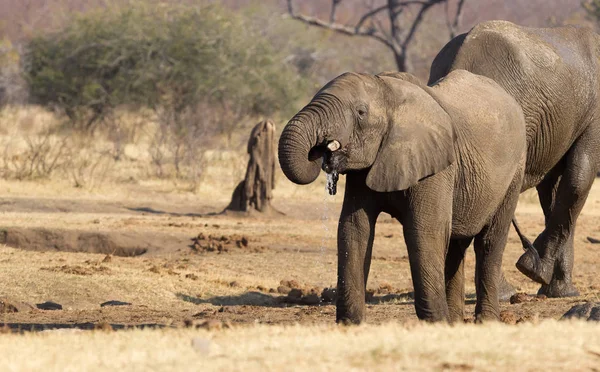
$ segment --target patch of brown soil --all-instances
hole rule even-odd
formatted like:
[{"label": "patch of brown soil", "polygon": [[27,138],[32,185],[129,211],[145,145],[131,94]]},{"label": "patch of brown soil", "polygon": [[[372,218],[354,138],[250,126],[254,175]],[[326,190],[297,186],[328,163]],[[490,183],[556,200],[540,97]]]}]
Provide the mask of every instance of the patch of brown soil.
[{"label": "patch of brown soil", "polygon": [[9,227],[0,229],[0,244],[4,244],[12,247],[35,251],[56,251],[75,252],[98,253],[129,257],[136,256],[146,253],[148,249],[141,244],[139,239],[135,236],[128,236],[127,234],[91,232],[58,229]]},{"label": "patch of brown soil", "polygon": [[235,249],[243,250],[247,252],[262,252],[265,247],[250,247],[250,241],[247,236],[237,235],[215,235],[209,234],[207,235],[201,232],[195,237],[191,239],[192,243],[190,246],[194,251],[200,253],[211,252],[222,253],[229,252]]},{"label": "patch of brown soil", "polygon": [[544,295],[531,295],[524,293],[517,293],[512,296],[511,295],[510,300],[509,299],[510,304],[516,304],[528,302],[534,302],[546,300],[548,298]]},{"label": "patch of brown soil", "polygon": [[39,270],[43,270],[55,272],[61,272],[66,274],[81,275],[106,274],[110,273],[110,268],[103,266],[86,266],[86,267],[78,265],[61,265],[63,266],[44,267]]}]

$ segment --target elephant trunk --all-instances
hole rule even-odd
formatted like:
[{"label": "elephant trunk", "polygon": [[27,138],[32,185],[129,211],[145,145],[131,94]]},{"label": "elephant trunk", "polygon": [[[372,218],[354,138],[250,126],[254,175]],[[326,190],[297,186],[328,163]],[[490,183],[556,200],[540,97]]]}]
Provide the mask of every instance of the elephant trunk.
[{"label": "elephant trunk", "polygon": [[308,184],[314,181],[318,176],[320,171],[321,159],[319,155],[319,151],[314,151],[316,147],[322,145],[323,139],[318,133],[314,120],[308,117],[302,112],[301,112],[288,122],[281,135],[278,147],[278,153],[280,165],[286,177],[291,181],[297,184]]}]

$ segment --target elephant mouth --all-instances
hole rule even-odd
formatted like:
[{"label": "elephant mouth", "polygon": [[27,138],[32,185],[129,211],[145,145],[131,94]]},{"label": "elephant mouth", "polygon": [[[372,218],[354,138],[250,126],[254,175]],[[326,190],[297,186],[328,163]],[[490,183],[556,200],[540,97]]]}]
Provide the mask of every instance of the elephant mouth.
[{"label": "elephant mouth", "polygon": [[335,140],[330,142],[324,147],[322,155],[322,169],[326,172],[327,176],[327,190],[330,195],[336,195],[337,191],[337,183],[339,179],[339,174],[342,168],[343,158],[336,153],[341,147],[341,144]]}]

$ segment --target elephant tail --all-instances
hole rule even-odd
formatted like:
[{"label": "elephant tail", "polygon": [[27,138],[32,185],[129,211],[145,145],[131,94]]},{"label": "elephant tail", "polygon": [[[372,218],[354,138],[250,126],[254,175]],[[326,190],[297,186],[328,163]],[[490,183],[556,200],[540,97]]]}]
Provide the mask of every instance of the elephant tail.
[{"label": "elephant tail", "polygon": [[513,217],[512,222],[513,225],[521,241],[524,250],[526,251],[530,249],[536,250],[535,249],[535,248],[531,242],[521,231],[518,225],[515,217]]}]

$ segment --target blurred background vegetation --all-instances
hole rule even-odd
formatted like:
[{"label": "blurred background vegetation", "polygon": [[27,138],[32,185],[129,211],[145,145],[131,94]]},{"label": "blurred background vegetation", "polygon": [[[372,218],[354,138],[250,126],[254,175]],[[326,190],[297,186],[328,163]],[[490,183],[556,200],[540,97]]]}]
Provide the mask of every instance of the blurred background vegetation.
[{"label": "blurred background vegetation", "polygon": [[[170,0],[0,0],[0,177],[21,179],[67,179],[75,186],[93,186],[113,172],[119,182],[137,182],[154,179],[168,179],[194,191],[202,183],[207,163],[226,152],[241,153],[250,127],[265,116],[278,123],[278,130],[325,82],[346,71],[376,72],[398,69],[397,61],[389,46],[373,38],[378,30],[384,37],[393,21],[410,41],[406,46],[407,70],[426,80],[430,62],[437,52],[450,38],[451,32],[466,32],[476,23],[490,19],[504,19],[530,26],[576,24],[594,27],[600,14],[600,0],[527,0],[451,0],[434,2],[411,35],[412,21],[420,16],[418,5],[404,8],[395,21],[385,12],[369,18],[359,36],[328,29],[331,23],[352,28],[366,14],[388,3],[382,0],[335,0],[335,13],[331,1],[294,0],[294,13],[289,12],[289,1],[279,0]],[[453,30],[449,30],[449,14],[455,12],[459,3],[465,5]],[[324,20],[325,27],[314,26],[297,19],[299,14],[310,19]],[[244,168],[241,160],[233,168]],[[114,172],[117,167],[128,171]]]}]

